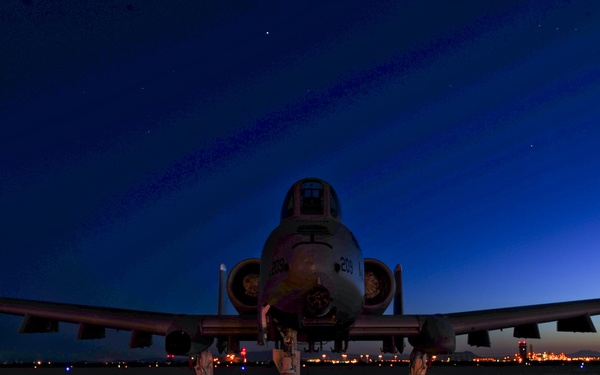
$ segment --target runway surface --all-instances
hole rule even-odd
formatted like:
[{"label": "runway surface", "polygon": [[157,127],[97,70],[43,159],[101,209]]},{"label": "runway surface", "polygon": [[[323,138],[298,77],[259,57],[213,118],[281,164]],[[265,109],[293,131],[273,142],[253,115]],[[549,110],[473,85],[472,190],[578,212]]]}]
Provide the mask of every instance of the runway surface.
[{"label": "runway surface", "polygon": [[[587,365],[581,368],[577,365],[570,364],[562,366],[503,366],[499,367],[487,366],[434,367],[428,371],[428,375],[502,375],[551,374],[575,374],[600,375],[600,366],[593,366]],[[161,368],[79,368],[74,368],[68,372],[63,368],[44,368],[40,369],[26,368],[4,368],[0,369],[1,374],[27,375],[31,374],[48,375],[62,375],[66,374],[91,375],[194,375],[193,371],[187,368],[181,367],[169,368],[165,367]],[[408,374],[407,366],[397,367],[348,367],[324,366],[322,367],[311,367],[303,368],[302,375],[387,375]],[[221,368],[215,369],[214,375],[278,375],[275,367],[247,367],[244,371],[239,367]]]}]

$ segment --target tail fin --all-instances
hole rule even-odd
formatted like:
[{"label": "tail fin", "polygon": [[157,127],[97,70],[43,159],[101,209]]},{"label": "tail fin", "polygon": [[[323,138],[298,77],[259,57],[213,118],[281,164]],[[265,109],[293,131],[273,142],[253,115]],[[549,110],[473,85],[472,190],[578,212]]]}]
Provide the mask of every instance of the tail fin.
[{"label": "tail fin", "polygon": [[[393,306],[393,315],[404,315],[403,302],[403,297],[402,274],[402,267],[399,263],[395,268],[394,273],[395,282],[396,286],[394,299]],[[405,346],[404,337],[396,336],[394,339],[395,345],[398,352],[402,353]]]},{"label": "tail fin", "polygon": [[395,268],[394,273],[395,282],[396,286],[394,299],[393,304],[393,315],[403,315],[403,299],[402,276],[402,268],[399,263]]},{"label": "tail fin", "polygon": [[[393,315],[403,315],[402,269],[401,265],[398,264],[395,268],[394,273],[395,291],[393,303]],[[404,348],[405,346],[404,337],[400,336],[386,336],[383,340],[383,344],[381,351],[385,353],[403,353]]]},{"label": "tail fin", "polygon": [[[226,315],[226,302],[225,298],[226,294],[226,266],[223,264],[220,265],[219,279],[218,302],[218,308],[217,315]],[[225,352],[228,348],[227,341],[228,343],[227,337],[217,337],[217,342],[216,346],[219,353],[221,354]]]},{"label": "tail fin", "polygon": [[218,315],[225,315],[227,308],[225,296],[226,296],[226,268],[225,264],[221,264],[220,267],[219,288],[218,295]]}]

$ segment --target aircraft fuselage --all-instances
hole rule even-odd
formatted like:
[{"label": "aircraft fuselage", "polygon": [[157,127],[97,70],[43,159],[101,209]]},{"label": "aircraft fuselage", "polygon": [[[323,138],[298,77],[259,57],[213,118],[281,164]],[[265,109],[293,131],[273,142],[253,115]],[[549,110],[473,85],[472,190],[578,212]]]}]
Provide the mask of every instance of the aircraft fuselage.
[{"label": "aircraft fuselage", "polygon": [[271,233],[263,249],[260,266],[261,270],[259,294],[259,306],[270,306],[272,315],[276,316],[288,326],[295,326],[301,330],[305,326],[332,323],[340,327],[347,327],[352,324],[362,310],[364,298],[364,266],[362,253],[351,232],[340,221],[299,219],[282,223]]},{"label": "aircraft fuselage", "polygon": [[306,179],[295,183],[288,192],[283,204],[280,225],[274,229],[266,241],[260,260],[260,277],[257,303],[259,316],[267,313],[272,322],[267,326],[298,331],[299,340],[309,342],[328,341],[342,336],[362,312],[364,301],[364,260],[359,246],[350,230],[341,223],[341,208],[335,192],[324,180]]}]

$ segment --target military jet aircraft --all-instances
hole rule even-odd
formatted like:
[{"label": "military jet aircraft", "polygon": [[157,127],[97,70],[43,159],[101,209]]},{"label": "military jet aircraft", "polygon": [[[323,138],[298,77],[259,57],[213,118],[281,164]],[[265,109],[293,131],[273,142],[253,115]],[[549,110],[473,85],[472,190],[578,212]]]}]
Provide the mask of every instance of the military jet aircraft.
[{"label": "military jet aircraft", "polygon": [[[280,374],[300,375],[300,358],[299,343],[305,343],[309,352],[315,351],[317,343],[333,342],[333,351],[346,352],[350,341],[380,341],[383,352],[403,352],[405,337],[413,347],[409,370],[411,374],[426,374],[428,357],[438,354],[451,354],[455,349],[456,335],[468,334],[468,345],[490,347],[489,330],[514,327],[514,337],[539,338],[538,323],[557,321],[557,331],[596,332],[590,316],[600,314],[600,299],[444,314],[405,315],[402,308],[401,267],[397,265],[394,273],[382,262],[372,258],[363,258],[360,246],[352,233],[342,222],[342,210],[337,194],[327,182],[316,178],[305,178],[293,184],[284,199],[281,214],[281,222],[268,237],[260,257],[243,260],[232,268],[226,280],[227,294],[239,315],[224,315],[221,310],[215,315],[172,314],[15,299],[0,298],[0,313],[24,316],[19,333],[57,332],[59,321],[79,324],[78,339],[97,339],[105,337],[105,328],[131,331],[130,348],[151,346],[153,335],[165,335],[165,350],[169,355],[195,356],[197,374],[213,374],[213,363],[209,348],[216,341],[218,351],[240,352],[240,341],[255,341],[261,344],[274,343],[273,358]],[[393,315],[382,315],[393,300]],[[219,306],[225,305],[221,296]]]}]

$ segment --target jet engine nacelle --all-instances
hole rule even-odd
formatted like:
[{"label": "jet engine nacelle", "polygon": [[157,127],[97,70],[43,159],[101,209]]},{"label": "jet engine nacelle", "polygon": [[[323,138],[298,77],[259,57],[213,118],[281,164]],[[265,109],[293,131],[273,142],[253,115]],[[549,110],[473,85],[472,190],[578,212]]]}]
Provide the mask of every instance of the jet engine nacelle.
[{"label": "jet engine nacelle", "polygon": [[421,328],[420,334],[409,338],[409,342],[414,348],[430,355],[449,354],[454,352],[456,344],[455,332],[448,320],[439,315],[424,316],[424,322]]},{"label": "jet engine nacelle", "polygon": [[212,344],[215,338],[209,337],[198,336],[198,325],[196,321],[192,320],[181,320],[173,323],[169,328],[165,337],[165,350],[168,354],[177,355],[196,355],[208,349]]},{"label": "jet engine nacelle", "polygon": [[387,266],[381,261],[371,258],[364,258],[364,279],[365,293],[363,309],[363,314],[372,315],[382,315],[391,302],[395,293],[395,286],[393,274]]},{"label": "jet engine nacelle", "polygon": [[260,273],[260,260],[257,258],[251,258],[242,261],[235,265],[230,272],[227,281],[227,291],[230,301],[240,315],[256,314],[257,310]]}]

